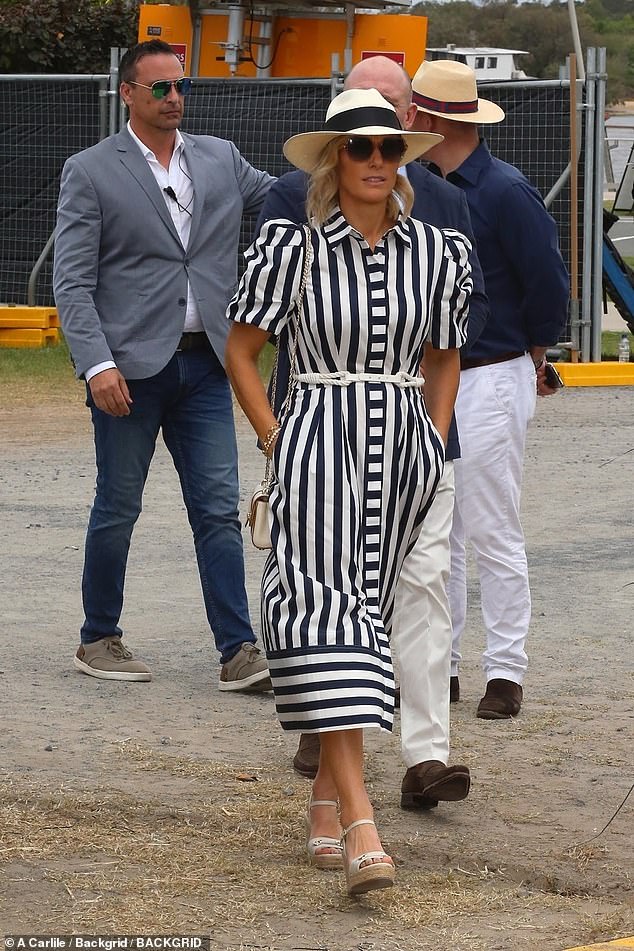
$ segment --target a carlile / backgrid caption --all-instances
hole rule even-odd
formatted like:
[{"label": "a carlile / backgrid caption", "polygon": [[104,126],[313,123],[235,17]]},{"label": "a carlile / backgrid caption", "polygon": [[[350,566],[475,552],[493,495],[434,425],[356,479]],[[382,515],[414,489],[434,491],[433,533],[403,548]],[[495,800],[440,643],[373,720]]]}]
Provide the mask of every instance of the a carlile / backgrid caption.
[{"label": "a carlile / backgrid caption", "polygon": [[4,936],[4,948],[8,951],[211,951],[211,935],[48,935],[21,934]]}]

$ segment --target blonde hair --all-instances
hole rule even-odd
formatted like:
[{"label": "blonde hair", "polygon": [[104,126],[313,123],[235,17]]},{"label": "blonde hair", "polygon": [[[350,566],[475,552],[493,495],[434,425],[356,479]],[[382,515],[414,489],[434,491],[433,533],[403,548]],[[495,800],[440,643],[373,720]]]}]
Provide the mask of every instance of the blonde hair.
[{"label": "blonde hair", "polygon": [[[333,139],[324,147],[310,176],[306,202],[307,216],[318,228],[326,221],[338,199],[338,154],[342,144],[350,137],[341,135]],[[394,192],[387,198],[386,209],[388,217],[395,221],[401,212],[405,218],[409,216],[414,202],[414,193],[405,175],[397,174]]]}]

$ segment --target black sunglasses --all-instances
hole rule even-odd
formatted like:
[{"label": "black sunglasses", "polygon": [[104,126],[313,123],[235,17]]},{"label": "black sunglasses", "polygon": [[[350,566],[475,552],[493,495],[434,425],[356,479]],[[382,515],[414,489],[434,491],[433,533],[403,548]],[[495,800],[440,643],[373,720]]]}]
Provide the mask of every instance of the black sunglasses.
[{"label": "black sunglasses", "polygon": [[406,143],[401,136],[386,137],[380,143],[376,143],[369,137],[354,136],[349,138],[343,146],[352,160],[360,162],[369,160],[377,146],[384,161],[398,161],[402,158],[406,150]]},{"label": "black sunglasses", "polygon": [[174,81],[166,80],[155,81],[151,86],[137,82],[129,81],[129,84],[143,87],[151,90],[152,96],[157,99],[165,98],[169,93],[173,85],[179,95],[186,95],[190,92],[192,85],[192,78],[184,77]]}]

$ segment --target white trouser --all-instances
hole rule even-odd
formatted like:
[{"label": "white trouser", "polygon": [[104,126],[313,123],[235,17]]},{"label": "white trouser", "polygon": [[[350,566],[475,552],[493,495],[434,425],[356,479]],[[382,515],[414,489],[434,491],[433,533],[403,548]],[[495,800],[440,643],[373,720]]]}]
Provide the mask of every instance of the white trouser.
[{"label": "white trouser", "polygon": [[454,518],[451,534],[451,571],[448,589],[453,622],[452,675],[457,674],[460,660],[460,642],[465,625],[467,599],[465,543],[471,541],[479,573],[482,615],[487,634],[487,646],[481,660],[487,680],[502,678],[521,684],[527,667],[525,645],[531,614],[531,605],[524,537],[520,521],[520,498],[527,426],[535,411],[536,399],[536,376],[531,356],[526,355],[512,360],[462,371],[455,410],[462,455],[455,465],[455,495]]},{"label": "white trouser", "polygon": [[449,533],[451,528],[454,497],[454,462],[445,462],[444,471],[415,547],[406,557],[398,581],[391,644],[394,657],[400,671],[401,709],[400,713],[402,753],[406,767],[430,760],[437,760],[447,764],[449,756],[449,682],[452,632],[447,587],[450,565]]}]

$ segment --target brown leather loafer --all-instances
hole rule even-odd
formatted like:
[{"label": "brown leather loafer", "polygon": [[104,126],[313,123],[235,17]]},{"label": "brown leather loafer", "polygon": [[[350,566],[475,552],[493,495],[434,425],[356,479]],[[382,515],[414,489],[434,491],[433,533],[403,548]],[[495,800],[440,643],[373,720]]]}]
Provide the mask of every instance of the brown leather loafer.
[{"label": "brown leather loafer", "polygon": [[460,701],[460,685],[459,678],[456,674],[450,677],[450,691],[449,689],[450,702],[453,703]]},{"label": "brown leather loafer", "polygon": [[301,734],[297,751],[293,760],[293,767],[299,774],[307,778],[314,779],[318,771],[320,754],[320,742],[319,733],[313,734]]},{"label": "brown leather loafer", "polygon": [[488,682],[485,694],[479,704],[476,717],[486,719],[505,719],[519,714],[523,698],[523,690],[519,684],[502,678],[496,678]]},{"label": "brown leather loafer", "polygon": [[436,807],[439,801],[458,801],[467,797],[470,787],[470,770],[464,765],[446,766],[441,762],[432,760],[423,762],[408,769],[402,782],[401,791],[401,808],[412,810],[426,810]]}]

